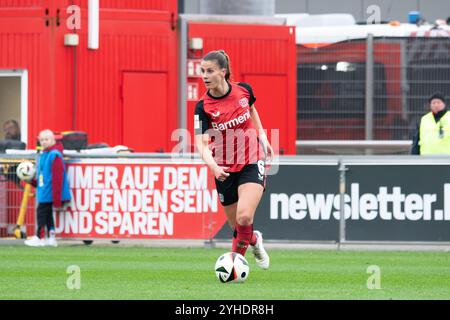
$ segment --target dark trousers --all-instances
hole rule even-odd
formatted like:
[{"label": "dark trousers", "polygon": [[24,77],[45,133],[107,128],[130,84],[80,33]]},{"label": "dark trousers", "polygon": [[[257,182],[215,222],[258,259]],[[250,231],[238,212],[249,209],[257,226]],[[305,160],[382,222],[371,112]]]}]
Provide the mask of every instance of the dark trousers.
[{"label": "dark trousers", "polygon": [[38,224],[37,235],[40,238],[44,238],[45,234],[45,227],[47,227],[47,233],[51,232],[49,231],[55,229],[53,217],[53,204],[51,203],[40,203],[38,204],[37,213],[37,220]]}]

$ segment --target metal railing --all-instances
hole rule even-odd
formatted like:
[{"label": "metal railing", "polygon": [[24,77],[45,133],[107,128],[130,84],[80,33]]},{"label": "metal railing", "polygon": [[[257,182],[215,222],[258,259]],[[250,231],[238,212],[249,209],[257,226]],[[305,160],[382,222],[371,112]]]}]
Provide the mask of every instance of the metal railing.
[{"label": "metal railing", "polygon": [[34,161],[34,156],[28,156],[6,155],[2,154],[0,157],[0,238],[8,237],[23,238],[34,233],[35,223],[35,203],[34,195],[29,186],[19,180],[16,174],[17,165],[24,160]]},{"label": "metal railing", "polygon": [[356,155],[361,154],[409,154],[411,149],[412,141],[408,140],[296,140],[297,154],[301,155],[314,154],[352,154]]},{"label": "metal railing", "polygon": [[412,138],[421,116],[429,111],[428,98],[433,92],[438,91],[448,94],[450,90],[450,41],[449,37],[435,38],[418,37],[402,38],[388,38],[368,37],[367,39],[353,40],[336,43],[318,48],[308,48],[298,44],[297,55],[297,140],[408,140]]}]

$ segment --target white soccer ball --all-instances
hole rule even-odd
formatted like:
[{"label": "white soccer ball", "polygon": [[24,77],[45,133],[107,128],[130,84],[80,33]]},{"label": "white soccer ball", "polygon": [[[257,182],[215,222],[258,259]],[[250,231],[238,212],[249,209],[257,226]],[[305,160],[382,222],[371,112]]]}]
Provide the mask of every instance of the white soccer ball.
[{"label": "white soccer ball", "polygon": [[223,283],[232,282],[244,282],[248,278],[249,272],[249,266],[247,261],[244,256],[238,253],[232,252],[227,252],[220,256],[217,260],[215,266],[215,270],[217,278]]},{"label": "white soccer ball", "polygon": [[34,164],[32,162],[28,161],[23,161],[25,162],[22,162],[17,166],[16,173],[19,179],[28,182],[35,178],[36,172],[36,168]]}]

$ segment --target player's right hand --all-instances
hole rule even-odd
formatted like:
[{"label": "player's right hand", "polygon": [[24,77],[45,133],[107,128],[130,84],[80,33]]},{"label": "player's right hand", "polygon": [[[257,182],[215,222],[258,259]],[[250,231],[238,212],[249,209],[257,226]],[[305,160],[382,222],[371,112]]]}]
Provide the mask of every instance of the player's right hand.
[{"label": "player's right hand", "polygon": [[220,181],[224,181],[230,174],[225,171],[230,168],[226,167],[218,166],[215,166],[213,170],[213,173],[216,179]]}]

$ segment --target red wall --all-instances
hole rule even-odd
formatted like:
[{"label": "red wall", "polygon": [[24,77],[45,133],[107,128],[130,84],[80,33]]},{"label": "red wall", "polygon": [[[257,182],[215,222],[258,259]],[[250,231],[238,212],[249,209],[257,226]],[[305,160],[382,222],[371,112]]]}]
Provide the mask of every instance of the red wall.
[{"label": "red wall", "polygon": [[[87,0],[1,0],[0,5],[0,69],[27,68],[29,77],[28,136],[29,147],[34,147],[38,132],[46,127],[56,131],[77,130],[88,132],[89,143],[105,142],[112,146],[124,144],[140,152],[170,151],[175,143],[170,141],[171,134],[178,126],[178,51],[177,0],[100,0],[100,49],[94,50],[87,49]],[[189,23],[189,37],[201,37],[204,41],[204,52],[221,48],[229,53],[232,63],[233,80],[250,82],[257,98],[256,106],[261,116],[264,127],[268,129],[280,129],[280,149],[282,153],[295,154],[296,112],[296,84],[295,29],[285,26]],[[81,29],[76,31],[81,39],[78,47],[64,47],[64,35],[74,32],[66,28],[66,20],[69,16],[65,9],[73,3],[81,7]],[[194,102],[188,104],[188,127],[192,130]],[[204,91],[200,78],[188,79],[197,83],[201,95]]]},{"label": "red wall", "polygon": [[[270,129],[279,129],[280,142],[279,147],[280,153],[289,154],[295,154],[296,126],[296,62],[295,29],[285,26],[278,26],[243,24],[227,25],[215,23],[190,22],[188,28],[188,38],[198,37],[203,39],[203,54],[213,50],[223,49],[228,53],[231,63],[232,80],[239,82],[248,82],[252,87],[257,100],[255,105],[259,113],[264,128],[269,129],[268,136],[270,140]],[[196,101],[188,101],[188,129],[193,133],[193,117]],[[197,84],[199,89],[198,97],[202,96],[205,91],[201,78],[188,78],[189,82]]]},{"label": "red wall", "polygon": [[[0,69],[27,68],[29,75],[29,137],[29,147],[33,147],[37,133],[47,127],[56,131],[79,130],[88,132],[89,143],[105,142],[111,145],[125,144],[137,151],[171,151],[171,141],[152,138],[152,132],[165,132],[167,137],[177,126],[177,55],[176,0],[100,1],[100,49],[91,51],[87,47],[87,0],[77,1],[61,0],[39,1],[12,1],[0,2]],[[126,111],[123,107],[138,99],[133,91],[125,91],[124,73],[144,73],[151,78],[164,79],[164,83],[157,82],[158,87],[142,82],[139,104],[130,106],[141,115],[132,125],[124,122]],[[76,31],[80,37],[80,45],[74,48],[64,46],[64,34],[73,32],[66,28],[66,8],[73,3],[81,6],[82,29]],[[131,127],[134,131],[133,140],[123,129]],[[161,96],[161,85],[164,89],[165,97]],[[76,91],[76,104],[73,100]],[[120,10],[124,8],[135,10]]]},{"label": "red wall", "polygon": [[[169,139],[159,139],[153,136],[153,132],[159,132],[170,138],[170,133],[177,128],[177,35],[171,11],[158,12],[144,11],[126,13],[114,10],[102,10],[101,17],[100,51],[86,50],[83,45],[77,48],[78,68],[78,86],[79,107],[76,125],[78,129],[89,132],[90,136],[96,141],[108,139],[113,144],[124,144],[138,151],[152,152],[157,151],[170,151]],[[126,90],[130,86],[125,75],[132,73],[143,76],[135,85],[141,85],[137,90]],[[83,24],[80,33],[80,42],[87,44],[87,20],[83,20]],[[139,116],[130,118],[130,109]],[[151,79],[164,79],[163,83]],[[87,13],[82,15],[87,18]]]}]

